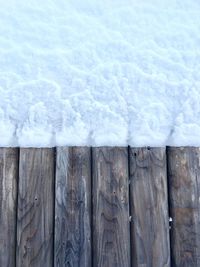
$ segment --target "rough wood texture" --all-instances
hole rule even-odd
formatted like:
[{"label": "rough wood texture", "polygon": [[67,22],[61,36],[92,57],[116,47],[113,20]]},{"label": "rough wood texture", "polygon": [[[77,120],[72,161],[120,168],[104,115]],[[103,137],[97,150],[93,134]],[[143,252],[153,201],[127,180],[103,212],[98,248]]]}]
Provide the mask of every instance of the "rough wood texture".
[{"label": "rough wood texture", "polygon": [[172,222],[171,237],[172,265],[178,267],[195,267],[200,266],[200,148],[189,147],[185,148],[179,148],[168,148],[168,167],[170,199],[170,213],[173,220]]},{"label": "rough wood texture", "polygon": [[130,237],[129,214],[128,178],[128,155],[127,148],[113,148],[105,147],[103,148],[93,148],[93,228],[93,256],[94,266],[98,267],[102,266],[107,267],[130,267]]},{"label": "rough wood texture", "polygon": [[167,185],[166,162],[166,154],[164,148],[130,148],[130,192],[131,214],[132,218],[131,223],[132,251],[132,267],[166,267],[170,266],[169,228],[168,205]]},{"label": "rough wood texture", "polygon": [[56,178],[56,192],[55,225],[55,267],[65,267],[90,267],[91,265],[91,149],[86,147],[75,147],[67,148],[61,147],[57,149]]},{"label": "rough wood texture", "polygon": [[54,217],[53,213],[54,207],[54,150],[46,148],[44,149],[20,149],[19,183],[18,202],[18,213],[17,236],[17,267],[35,267],[44,266],[49,267],[53,266],[53,225]]},{"label": "rough wood texture", "polygon": [[0,148],[0,266],[7,267],[11,267],[15,266],[15,260],[16,228],[16,210],[17,190],[18,168],[18,149],[12,148]]}]

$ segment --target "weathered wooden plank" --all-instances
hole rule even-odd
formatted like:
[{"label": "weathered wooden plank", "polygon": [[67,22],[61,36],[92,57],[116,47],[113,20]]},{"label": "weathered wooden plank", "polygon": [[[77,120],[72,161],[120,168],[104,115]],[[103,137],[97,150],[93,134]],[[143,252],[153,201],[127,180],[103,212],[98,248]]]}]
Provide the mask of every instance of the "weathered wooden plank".
[{"label": "weathered wooden plank", "polygon": [[18,267],[34,267],[44,266],[48,267],[53,266],[53,229],[54,213],[53,215],[54,207],[54,149],[42,148],[35,149],[35,148],[20,149],[19,177],[18,206],[17,237],[17,249],[16,262]]},{"label": "weathered wooden plank", "polygon": [[168,169],[170,204],[170,216],[172,217],[171,240],[172,262],[173,266],[180,267],[195,267],[200,266],[200,148],[188,147],[183,148],[171,147],[168,150]]},{"label": "weathered wooden plank", "polygon": [[55,219],[55,266],[58,267],[73,267],[91,267],[91,149],[87,147],[72,147],[68,148],[64,147],[59,147],[57,150],[56,177],[56,196]]},{"label": "weathered wooden plank", "polygon": [[18,149],[14,148],[0,148],[0,266],[11,267],[15,266],[15,260],[16,228],[16,214],[17,192],[18,166]]},{"label": "weathered wooden plank", "polygon": [[124,267],[130,267],[130,237],[129,214],[128,176],[128,153],[127,148],[120,148],[102,147],[100,148],[93,148],[93,227],[93,260],[94,266],[115,267],[113,266]]},{"label": "weathered wooden plank", "polygon": [[132,218],[131,223],[132,253],[132,267],[166,267],[170,266],[170,256],[169,233],[168,201],[167,186],[166,157],[165,148],[130,148],[130,198],[131,214]]}]

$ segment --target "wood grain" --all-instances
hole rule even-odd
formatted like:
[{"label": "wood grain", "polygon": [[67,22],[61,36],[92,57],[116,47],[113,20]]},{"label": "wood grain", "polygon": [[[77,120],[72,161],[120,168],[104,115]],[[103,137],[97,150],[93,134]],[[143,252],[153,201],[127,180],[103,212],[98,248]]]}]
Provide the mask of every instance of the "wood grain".
[{"label": "wood grain", "polygon": [[200,148],[188,147],[183,148],[173,147],[175,148],[170,147],[168,150],[168,167],[169,181],[170,203],[170,213],[173,220],[172,222],[171,237],[172,262],[173,266],[180,267],[195,267],[200,266]]},{"label": "wood grain", "polygon": [[87,147],[61,147],[57,149],[56,178],[56,197],[55,220],[55,267],[65,267],[90,267],[91,265],[91,149]]},{"label": "wood grain", "polygon": [[16,262],[18,267],[35,267],[44,266],[49,267],[53,266],[53,225],[54,217],[53,213],[54,207],[54,149],[42,148],[34,149],[36,148],[22,148],[20,151],[19,180],[18,205],[17,239],[17,253]]},{"label": "wood grain", "polygon": [[127,148],[120,148],[102,147],[100,148],[93,148],[93,261],[93,265],[96,267],[104,266],[105,267],[130,267],[130,237],[129,214],[128,176],[128,153]]},{"label": "wood grain", "polygon": [[15,267],[15,259],[16,227],[16,210],[17,190],[18,168],[18,149],[14,148],[0,148],[0,266],[5,267]]},{"label": "wood grain", "polygon": [[166,162],[166,154],[164,148],[130,148],[130,196],[131,214],[132,218],[131,223],[132,251],[132,267],[166,267],[170,266],[169,228],[168,205],[167,183]]}]

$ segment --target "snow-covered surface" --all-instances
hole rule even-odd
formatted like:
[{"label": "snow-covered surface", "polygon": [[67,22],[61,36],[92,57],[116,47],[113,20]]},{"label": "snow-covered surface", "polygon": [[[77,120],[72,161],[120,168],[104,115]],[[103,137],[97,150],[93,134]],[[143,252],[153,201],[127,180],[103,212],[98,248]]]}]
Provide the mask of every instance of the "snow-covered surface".
[{"label": "snow-covered surface", "polygon": [[200,145],[200,0],[59,0],[0,0],[0,146],[38,146],[71,145],[121,145],[146,146],[181,145]]}]

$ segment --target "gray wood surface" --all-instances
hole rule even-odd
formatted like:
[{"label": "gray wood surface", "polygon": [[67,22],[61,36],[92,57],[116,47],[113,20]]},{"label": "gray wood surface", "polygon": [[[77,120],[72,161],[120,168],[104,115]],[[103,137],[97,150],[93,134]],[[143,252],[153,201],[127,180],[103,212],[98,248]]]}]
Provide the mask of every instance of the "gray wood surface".
[{"label": "gray wood surface", "polygon": [[56,196],[55,219],[55,266],[58,267],[91,267],[91,149],[87,147],[59,147],[57,150],[56,177]]},{"label": "gray wood surface", "polygon": [[175,148],[170,147],[168,150],[168,171],[169,179],[170,201],[170,211],[172,219],[171,238],[172,264],[177,267],[196,267],[200,266],[200,148],[189,147],[183,148],[173,147]]},{"label": "gray wood surface", "polygon": [[22,149],[20,151],[19,180],[18,203],[17,243],[17,253],[16,262],[18,267],[49,267],[53,266],[53,225],[54,217],[53,213],[54,209],[54,149],[43,148],[43,149],[28,148]]},{"label": "gray wood surface", "polygon": [[166,154],[164,148],[130,148],[130,188],[131,224],[132,250],[131,249],[132,257],[132,267],[169,267],[170,263],[169,227],[168,206],[167,182],[166,163]]},{"label": "gray wood surface", "polygon": [[128,153],[127,148],[120,148],[102,147],[100,148],[93,148],[93,227],[93,266],[98,267],[102,266],[107,267],[130,267],[130,234],[129,211],[128,178]]},{"label": "gray wood surface", "polygon": [[18,168],[18,149],[14,148],[0,148],[0,266],[5,267],[15,267],[15,255],[16,233],[16,210],[17,190]]}]

